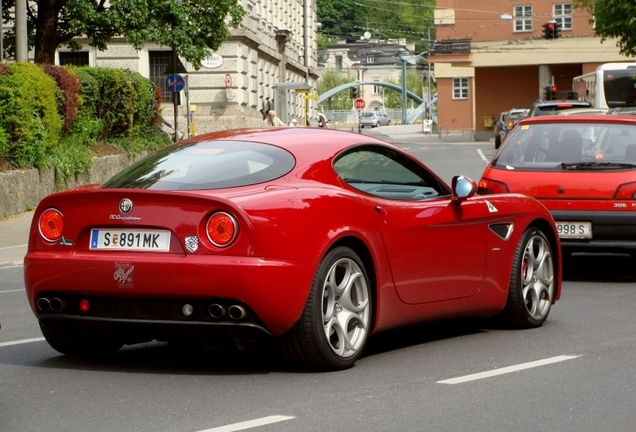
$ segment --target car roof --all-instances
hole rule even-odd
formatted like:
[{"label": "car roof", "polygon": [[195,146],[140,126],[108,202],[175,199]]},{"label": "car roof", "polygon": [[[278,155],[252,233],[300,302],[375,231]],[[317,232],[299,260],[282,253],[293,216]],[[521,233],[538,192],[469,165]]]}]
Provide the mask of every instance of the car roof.
[{"label": "car roof", "polygon": [[527,125],[538,123],[608,123],[632,125],[636,125],[636,116],[624,115],[609,115],[587,114],[575,114],[566,116],[555,114],[549,115],[523,118],[518,124],[518,126]]},{"label": "car roof", "polygon": [[343,130],[312,127],[294,128],[285,126],[281,127],[255,128],[249,129],[233,129],[208,133],[195,136],[169,145],[181,145],[209,140],[225,140],[255,142],[278,146],[286,149],[300,159],[306,160],[318,157],[326,157],[333,155],[354,144],[380,144],[394,148],[403,153],[398,147],[377,138]]}]

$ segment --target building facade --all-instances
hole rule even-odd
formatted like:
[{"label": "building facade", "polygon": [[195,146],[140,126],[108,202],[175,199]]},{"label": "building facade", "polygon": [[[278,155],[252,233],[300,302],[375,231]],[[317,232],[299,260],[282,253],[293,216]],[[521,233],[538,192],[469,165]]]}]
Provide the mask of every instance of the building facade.
[{"label": "building facade", "polygon": [[[493,0],[485,3],[478,0],[438,0],[435,13],[436,40],[428,60],[434,65],[437,88],[438,127],[443,131],[473,130],[477,140],[488,140],[494,136],[493,122],[500,112],[515,108],[526,108],[541,97],[543,86],[555,84],[559,90],[572,89],[572,80],[575,76],[595,70],[601,63],[631,61],[620,53],[615,41],[609,39],[603,43],[596,37],[587,11],[575,9],[573,2],[548,0]],[[544,26],[548,21],[557,23],[561,26],[560,38],[544,39]]]},{"label": "building facade", "polygon": [[[292,117],[303,118],[304,97],[303,90],[315,93],[315,83],[317,79],[316,22],[316,0],[240,0],[246,14],[240,28],[231,30],[231,37],[196,70],[181,58],[175,62],[171,47],[164,47],[149,43],[139,52],[123,40],[109,42],[107,51],[100,51],[89,47],[89,40],[77,40],[85,48],[78,53],[59,48],[56,64],[74,64],[100,67],[125,68],[135,71],[152,80],[162,91],[162,116],[172,123],[175,117],[173,107],[177,107],[177,125],[187,136],[224,129],[261,126],[267,110],[276,109],[279,117],[287,123]],[[166,82],[169,74],[180,73],[184,80],[184,88],[177,93],[177,106]],[[315,113],[314,100],[308,99],[307,104],[310,117]]]}]

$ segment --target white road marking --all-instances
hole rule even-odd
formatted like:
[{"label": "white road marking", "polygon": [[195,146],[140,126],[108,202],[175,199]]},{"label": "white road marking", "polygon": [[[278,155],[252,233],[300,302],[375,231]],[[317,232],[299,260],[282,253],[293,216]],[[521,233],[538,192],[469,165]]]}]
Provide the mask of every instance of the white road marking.
[{"label": "white road marking", "polygon": [[270,416],[238,423],[233,424],[204,430],[198,432],[230,432],[239,431],[284,421],[294,419],[294,416],[290,416],[274,415],[275,416]]},{"label": "white road marking", "polygon": [[523,370],[547,365],[580,357],[580,355],[572,356],[562,355],[536,361],[529,362],[494,370],[483,372],[473,374],[455,378],[439,381],[436,383],[445,384],[457,384],[491,377],[506,374]]},{"label": "white road marking", "polygon": [[27,245],[28,244],[24,244],[22,245],[14,246],[4,247],[0,247],[0,250],[3,250],[12,249],[26,247]]},{"label": "white road marking", "polygon": [[0,291],[0,294],[4,293],[19,292],[23,292],[26,290],[22,289],[15,289],[17,290],[12,290]]},{"label": "white road marking", "polygon": [[42,341],[46,340],[42,337],[37,338],[26,339],[14,341],[0,343],[0,347],[2,347],[16,345]]},{"label": "white road marking", "polygon": [[478,152],[482,160],[487,163],[489,162],[489,160],[484,154],[481,149],[477,149]]}]

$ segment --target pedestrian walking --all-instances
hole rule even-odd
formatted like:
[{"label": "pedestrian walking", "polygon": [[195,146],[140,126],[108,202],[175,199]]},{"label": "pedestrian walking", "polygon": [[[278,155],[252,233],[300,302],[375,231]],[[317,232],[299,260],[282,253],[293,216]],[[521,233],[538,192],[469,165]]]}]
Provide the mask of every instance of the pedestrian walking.
[{"label": "pedestrian walking", "polygon": [[271,109],[268,113],[268,118],[263,121],[263,125],[272,127],[279,126],[286,126],[286,124],[276,116],[276,111]]}]

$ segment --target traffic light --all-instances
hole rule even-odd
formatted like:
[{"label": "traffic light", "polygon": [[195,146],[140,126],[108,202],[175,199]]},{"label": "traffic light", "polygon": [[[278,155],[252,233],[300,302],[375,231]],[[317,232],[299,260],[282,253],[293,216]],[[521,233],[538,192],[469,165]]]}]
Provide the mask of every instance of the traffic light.
[{"label": "traffic light", "polygon": [[543,100],[556,100],[556,96],[557,88],[555,85],[548,85],[543,88],[544,92],[543,93]]},{"label": "traffic light", "polygon": [[[557,31],[556,30],[557,26],[557,22],[548,22],[543,24],[543,38],[546,39],[552,39],[556,38]],[[559,31],[560,33],[560,29],[559,27]]]},{"label": "traffic light", "polygon": [[560,31],[561,33],[561,27],[560,23],[556,22],[554,23],[553,32],[553,38],[556,39],[560,37],[561,37]]},{"label": "traffic light", "polygon": [[357,88],[355,87],[351,87],[349,90],[351,100],[352,99],[356,99],[357,97]]}]

